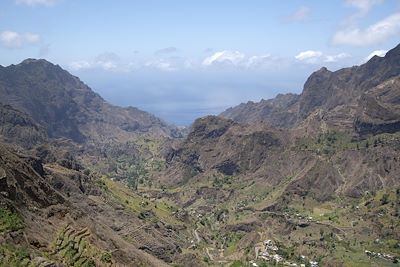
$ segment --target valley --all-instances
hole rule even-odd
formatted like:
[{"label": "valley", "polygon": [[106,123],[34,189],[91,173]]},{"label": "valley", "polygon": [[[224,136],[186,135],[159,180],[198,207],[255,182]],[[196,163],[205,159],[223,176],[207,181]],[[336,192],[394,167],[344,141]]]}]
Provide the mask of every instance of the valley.
[{"label": "valley", "polygon": [[400,46],[396,46],[383,57],[374,56],[365,64],[332,72],[324,68],[314,72],[306,82],[300,95],[279,95],[274,99],[246,103],[229,109],[218,116],[208,116],[197,119],[188,130],[175,127],[148,113],[133,107],[122,108],[109,104],[80,80],[58,66],[44,60],[28,59],[19,64],[0,68],[0,266],[7,266],[253,266],[400,266]]}]

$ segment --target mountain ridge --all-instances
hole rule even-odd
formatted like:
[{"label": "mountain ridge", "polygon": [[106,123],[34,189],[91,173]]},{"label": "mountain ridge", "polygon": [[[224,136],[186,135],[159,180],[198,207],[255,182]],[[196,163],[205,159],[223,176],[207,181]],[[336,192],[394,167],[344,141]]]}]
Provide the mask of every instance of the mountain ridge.
[{"label": "mountain ridge", "polygon": [[50,137],[67,137],[79,143],[92,139],[96,141],[102,141],[111,137],[117,139],[124,140],[136,134],[148,133],[168,137],[180,137],[179,129],[166,123],[153,115],[133,107],[122,108],[108,104],[105,100],[77,78],[61,68],[43,59],[27,59],[18,64],[0,68],[0,100],[30,115],[36,122],[45,126]]},{"label": "mountain ridge", "polygon": [[[277,127],[291,128],[300,126],[312,113],[320,109],[341,116],[346,115],[340,112],[341,106],[345,105],[349,107],[353,105],[358,106],[357,102],[363,93],[367,94],[369,90],[377,86],[387,80],[399,75],[400,71],[400,45],[398,45],[386,53],[385,57],[381,57],[375,56],[363,65],[347,68],[343,68],[333,72],[324,67],[313,73],[309,76],[304,85],[302,93],[298,95],[294,94],[286,94],[287,102],[282,102],[282,94],[272,99],[255,103],[242,104],[222,112],[220,116],[247,123],[258,121],[263,121]],[[356,110],[352,110],[348,113],[353,114],[348,119],[353,116]],[[348,128],[357,128],[353,124]],[[277,120],[275,114],[279,115]],[[331,117],[332,114],[325,114]]]}]

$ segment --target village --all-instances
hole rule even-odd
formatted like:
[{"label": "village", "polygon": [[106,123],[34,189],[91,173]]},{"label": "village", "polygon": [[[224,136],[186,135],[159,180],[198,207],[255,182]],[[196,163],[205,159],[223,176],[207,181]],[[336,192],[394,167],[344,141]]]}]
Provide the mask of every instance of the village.
[{"label": "village", "polygon": [[392,261],[394,262],[398,260],[398,258],[397,260],[394,256],[384,253],[374,252],[367,250],[365,250],[365,254],[369,257],[380,258],[386,260]]},{"label": "village", "polygon": [[[271,262],[279,264],[283,264],[285,266],[302,267],[306,267],[306,263],[298,263],[290,261],[286,259],[281,255],[278,254],[279,248],[272,240],[268,239],[260,243],[255,246],[255,260],[259,260],[260,259]],[[308,262],[310,267],[319,267],[319,266],[318,262],[313,260],[309,260],[306,256],[302,255],[301,256],[303,262]],[[259,265],[253,260],[254,261],[250,261],[250,264],[254,267],[258,267]]]}]

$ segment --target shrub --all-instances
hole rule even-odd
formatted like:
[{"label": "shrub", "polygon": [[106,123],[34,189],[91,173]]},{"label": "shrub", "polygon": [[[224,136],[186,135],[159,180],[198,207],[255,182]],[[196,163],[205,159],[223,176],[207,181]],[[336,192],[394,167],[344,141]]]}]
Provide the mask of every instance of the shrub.
[{"label": "shrub", "polygon": [[105,252],[101,255],[101,259],[99,259],[103,262],[107,263],[111,263],[112,261],[112,256],[110,252]]},{"label": "shrub", "polygon": [[7,208],[0,208],[0,232],[9,231],[15,231],[22,228],[23,226],[23,222],[21,218],[17,212]]}]

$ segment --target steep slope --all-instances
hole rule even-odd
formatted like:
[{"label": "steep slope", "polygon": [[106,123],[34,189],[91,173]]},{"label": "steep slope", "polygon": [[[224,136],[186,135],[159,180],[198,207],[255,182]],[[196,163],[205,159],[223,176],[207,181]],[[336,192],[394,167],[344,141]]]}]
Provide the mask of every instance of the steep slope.
[{"label": "steep slope", "polygon": [[388,80],[369,90],[360,97],[355,123],[356,131],[362,135],[383,133],[385,132],[392,133],[400,131],[400,77],[396,77]]},{"label": "steep slope", "polygon": [[[239,121],[213,116],[197,119],[185,140],[177,143],[170,139],[174,131],[156,120],[147,127],[146,121],[152,121],[145,112],[142,120],[136,110],[117,108],[106,103],[76,78],[46,61],[29,60],[16,66],[0,67],[2,75],[0,91],[13,106],[0,106],[4,117],[0,119],[3,139],[20,145],[15,150],[0,144],[0,265],[69,266],[249,266],[253,260],[259,267],[279,260],[284,265],[299,266],[316,261],[322,266],[396,266],[400,257],[400,179],[399,81],[397,48],[382,59],[377,57],[365,65],[335,72],[322,69],[310,76],[302,95],[281,95],[277,99],[247,104],[228,112]],[[56,119],[63,121],[63,125],[57,125]],[[23,153],[21,147],[32,148]]]},{"label": "steep slope", "polygon": [[[149,203],[139,207],[135,202],[144,203],[145,199],[121,186],[114,184],[106,178],[100,178],[94,173],[89,176],[78,171],[55,164],[42,165],[40,159],[18,153],[0,143],[0,266],[47,266],[169,266],[164,262],[171,262],[177,259],[181,246],[185,246],[185,233],[181,231],[178,220],[172,221],[172,216],[167,222],[168,214],[161,218],[156,207],[154,214],[151,208],[154,204]],[[168,236],[176,236],[174,241]],[[168,224],[174,221],[175,225]]]},{"label": "steep slope", "polygon": [[[78,79],[59,67],[44,60],[29,59],[19,64],[0,68],[0,140],[8,143],[10,147],[0,144],[0,266],[26,266],[29,262],[33,266],[109,266],[168,266],[167,262],[184,261],[181,257],[181,248],[186,247],[187,234],[183,223],[174,217],[172,206],[140,196],[124,185],[114,182],[105,175],[116,176],[125,184],[137,184],[138,177],[135,168],[142,170],[143,165],[153,161],[160,151],[158,144],[170,144],[181,134],[178,129],[147,113],[132,107],[123,108],[110,105]],[[113,165],[118,165],[114,171]]]},{"label": "steep slope", "polygon": [[[323,68],[313,73],[304,84],[303,92],[299,96],[293,95],[280,95],[273,99],[256,103],[241,104],[237,107],[231,108],[220,115],[240,122],[248,122],[263,121],[277,127],[286,127],[291,128],[300,126],[305,131],[314,132],[330,129],[345,129],[351,131],[355,129],[357,133],[364,135],[369,133],[386,132],[392,132],[398,128],[399,119],[393,111],[398,109],[398,102],[384,102],[384,107],[392,111],[376,114],[369,117],[379,116],[381,121],[390,121],[391,126],[382,126],[381,130],[373,129],[374,126],[363,126],[362,119],[360,113],[366,101],[375,101],[380,95],[374,91],[384,90],[377,88],[385,87],[385,94],[392,95],[398,95],[398,89],[395,82],[400,74],[400,44],[382,57],[375,56],[363,65],[346,68],[333,72]],[[374,112],[370,109],[369,113]]]},{"label": "steep slope", "polygon": [[[186,211],[194,229],[193,238],[197,244],[193,251],[205,254],[211,264],[249,258],[262,265],[265,260],[272,262],[274,253],[281,255],[288,262],[304,263],[304,259],[314,259],[323,266],[395,266],[400,256],[400,249],[392,243],[398,244],[400,224],[400,181],[398,175],[400,171],[400,132],[380,134],[364,139],[354,139],[345,131],[329,131],[316,136],[304,134],[304,137],[298,137],[298,129],[288,130],[271,129],[264,124],[242,124],[218,117],[206,117],[195,121],[186,140],[167,155],[167,169],[158,175],[159,181],[164,185],[163,192],[157,193],[157,197],[175,202]],[[274,240],[280,248],[258,258],[253,254],[269,240]],[[365,254],[365,250],[388,254],[387,258],[372,258]]]},{"label": "steep slope", "polygon": [[123,108],[110,105],[77,78],[71,75],[60,67],[44,60],[28,59],[19,64],[0,68],[0,101],[30,115],[36,123],[42,125],[47,131],[50,138],[66,137],[80,143],[87,141],[102,142],[106,140],[117,140],[122,141],[141,133],[147,133],[159,136],[169,136],[173,137],[179,135],[177,128],[168,125],[164,122],[150,114],[133,107]]},{"label": "steep slope", "polygon": [[[311,258],[323,266],[396,266],[400,255],[398,244],[400,224],[400,159],[399,96],[400,92],[399,45],[383,58],[375,57],[362,66],[331,72],[324,68],[312,74],[306,83],[302,95],[280,95],[276,99],[254,103],[250,102],[228,110],[218,117],[210,116],[196,120],[186,140],[171,150],[166,157],[166,169],[155,176],[164,187],[158,196],[175,202],[189,213],[188,219],[194,222],[193,238],[196,245],[194,250],[205,255],[212,263],[231,262],[238,259],[251,258],[258,264],[280,261],[287,265],[298,266]],[[238,261],[236,266],[246,266],[247,262]]]},{"label": "steep slope", "polygon": [[[400,168],[397,155],[400,149],[399,134],[389,135],[378,135],[363,141],[352,140],[352,136],[345,132],[332,131],[327,133],[322,133],[315,137],[309,136],[302,138],[297,137],[297,128],[292,132],[272,129],[262,124],[240,124],[233,121],[211,116],[196,120],[188,137],[177,149],[171,151],[167,157],[168,170],[161,179],[168,184],[172,185],[205,179],[217,173],[221,176],[229,176],[247,180],[257,181],[266,185],[276,186],[289,177],[287,190],[294,190],[298,195],[309,194],[322,201],[331,198],[337,194],[343,194],[347,196],[359,197],[366,191],[373,191],[387,187],[400,186],[400,181],[395,177]],[[352,171],[350,165],[357,166],[357,171]],[[379,159],[385,154],[384,160]]]},{"label": "steep slope", "polygon": [[295,123],[296,117],[296,113],[298,109],[298,102],[299,96],[295,94],[284,94],[286,95],[279,94],[273,99],[266,100],[262,100],[256,103],[253,102],[243,103],[235,107],[228,109],[219,115],[223,117],[231,119],[235,121],[243,123],[247,123],[258,122],[263,121],[270,124],[275,127],[289,127]]},{"label": "steep slope", "polygon": [[45,128],[40,126],[35,123],[31,117],[27,114],[19,111],[15,109],[8,105],[4,105],[0,104],[0,137],[4,142],[9,143],[13,143],[21,146],[21,147],[29,149],[36,145],[46,142],[48,139],[47,134]]},{"label": "steep slope", "polygon": [[[166,156],[167,164],[173,165],[169,169],[175,171],[179,170],[179,174],[172,175],[173,179],[169,180],[171,184],[176,184],[180,182],[187,182],[189,178],[198,174],[209,173],[209,171],[215,171],[223,175],[235,175],[248,172],[253,173],[257,171],[266,160],[268,156],[281,147],[284,139],[284,133],[271,130],[263,125],[253,125],[250,128],[232,121],[213,116],[209,116],[195,121],[187,138],[178,149],[172,151]],[[165,175],[164,179],[168,179],[171,175]]]},{"label": "steep slope", "polygon": [[[78,79],[60,67],[45,60],[28,59],[19,64],[0,68],[0,103],[1,107],[0,130],[0,139],[19,146],[25,149],[29,149],[47,163],[56,161],[71,165],[95,169],[114,178],[121,180],[135,188],[138,181],[137,173],[143,173],[143,165],[153,160],[158,160],[162,149],[159,144],[172,144],[177,137],[182,137],[182,131],[175,126],[169,125],[153,115],[133,107],[124,108],[111,105],[104,100]],[[122,168],[114,167],[122,164]]]}]

